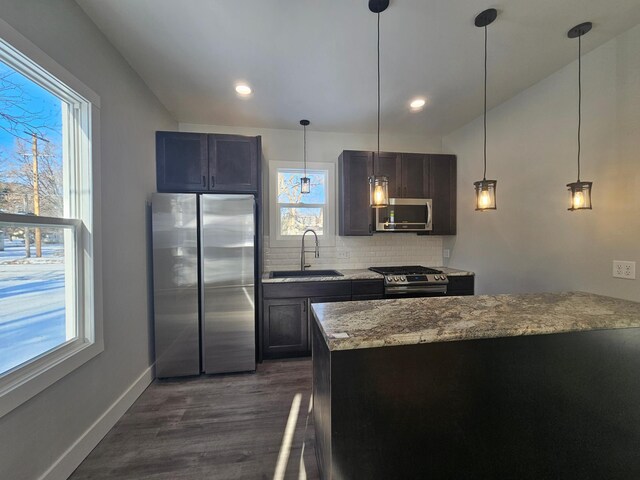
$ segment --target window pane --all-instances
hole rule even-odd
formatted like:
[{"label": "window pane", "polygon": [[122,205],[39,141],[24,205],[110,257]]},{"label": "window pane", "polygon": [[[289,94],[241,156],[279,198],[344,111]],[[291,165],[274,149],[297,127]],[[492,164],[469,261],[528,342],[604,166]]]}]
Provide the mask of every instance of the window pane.
[{"label": "window pane", "polygon": [[280,227],[282,236],[295,235],[302,235],[307,228],[313,228],[319,236],[323,234],[323,208],[300,207],[296,208],[292,207],[280,207]]},{"label": "window pane", "polygon": [[311,181],[311,186],[310,193],[304,195],[300,191],[300,178],[304,175],[303,170],[284,170],[280,169],[278,172],[278,203],[301,204],[324,204],[326,201],[326,172],[307,170],[307,175]]},{"label": "window pane", "polygon": [[[70,292],[67,285],[72,265],[73,229],[58,227],[25,228],[22,224],[0,225],[0,374],[53,348],[76,336],[76,324],[71,318],[72,302],[66,302]],[[40,237],[40,256],[36,257],[37,241]]]},{"label": "window pane", "polygon": [[0,61],[0,142],[0,212],[62,217],[64,209],[63,201],[62,104],[60,99],[4,63]]}]

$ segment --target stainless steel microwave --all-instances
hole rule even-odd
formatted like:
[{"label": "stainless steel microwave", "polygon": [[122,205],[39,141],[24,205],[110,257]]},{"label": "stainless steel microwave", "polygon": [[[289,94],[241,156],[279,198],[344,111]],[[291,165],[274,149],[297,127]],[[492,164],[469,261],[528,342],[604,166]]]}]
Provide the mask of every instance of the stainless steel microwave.
[{"label": "stainless steel microwave", "polygon": [[404,198],[390,198],[388,207],[375,209],[376,213],[376,231],[381,232],[411,232],[432,231],[432,199]]}]

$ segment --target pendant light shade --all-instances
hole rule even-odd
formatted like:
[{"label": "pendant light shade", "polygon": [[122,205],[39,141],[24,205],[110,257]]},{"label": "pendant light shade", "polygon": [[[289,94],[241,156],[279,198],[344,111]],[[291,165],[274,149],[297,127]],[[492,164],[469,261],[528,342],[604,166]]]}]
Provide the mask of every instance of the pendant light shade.
[{"label": "pendant light shade", "polygon": [[304,152],[303,154],[304,170],[303,177],[301,177],[301,183],[300,190],[302,194],[309,194],[311,185],[310,179],[306,173],[306,127],[310,124],[310,120],[304,120],[304,119],[299,122],[303,127],[303,142],[304,146],[303,148]]},{"label": "pendant light shade", "polygon": [[487,130],[486,126],[487,108],[487,26],[491,24],[497,17],[497,9],[488,9],[479,14],[475,20],[475,27],[484,28],[484,109],[483,114],[484,136],[483,161],[484,168],[483,179],[480,181],[474,182],[476,199],[476,211],[494,210],[497,208],[496,203],[496,194],[497,180],[486,180],[486,172]]},{"label": "pendant light shade", "polygon": [[370,206],[373,208],[384,208],[389,205],[388,186],[389,180],[387,176],[381,175],[375,175],[375,164],[376,160],[380,155],[380,13],[385,10],[389,4],[389,0],[369,0],[369,10],[377,14],[377,155],[373,158],[374,166],[374,175],[369,177],[370,199]]},{"label": "pendant light shade", "polygon": [[388,196],[388,177],[384,176],[373,176],[369,178],[370,188],[370,205],[374,208],[380,208],[387,207],[389,203]]},{"label": "pendant light shade", "polygon": [[592,209],[591,198],[591,194],[592,182],[581,182],[579,181],[567,184],[568,190],[570,195],[569,202],[569,206],[568,210]]},{"label": "pendant light shade", "polygon": [[580,180],[580,165],[581,143],[581,103],[582,99],[581,76],[581,37],[592,29],[592,22],[585,22],[570,29],[567,35],[570,39],[578,38],[578,121],[577,144],[577,181],[572,183],[567,184],[569,195],[569,205],[568,210],[572,211],[579,210],[592,210],[592,205],[591,198],[592,182]]},{"label": "pendant light shade", "polygon": [[485,210],[496,209],[496,192],[497,180],[485,180],[474,182],[476,198],[476,210],[481,211]]}]

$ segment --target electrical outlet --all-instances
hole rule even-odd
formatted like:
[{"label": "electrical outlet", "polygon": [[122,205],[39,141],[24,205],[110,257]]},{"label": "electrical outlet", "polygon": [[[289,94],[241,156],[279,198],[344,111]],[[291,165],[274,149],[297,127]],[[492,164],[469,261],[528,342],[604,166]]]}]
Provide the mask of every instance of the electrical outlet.
[{"label": "electrical outlet", "polygon": [[450,258],[450,249],[443,249],[443,257],[446,258]]},{"label": "electrical outlet", "polygon": [[336,255],[336,258],[341,259],[349,259],[350,257],[350,252],[348,251],[338,251]]},{"label": "electrical outlet", "polygon": [[635,261],[619,261],[613,260],[613,277],[619,278],[630,279],[636,279],[636,275],[635,271],[636,263]]}]

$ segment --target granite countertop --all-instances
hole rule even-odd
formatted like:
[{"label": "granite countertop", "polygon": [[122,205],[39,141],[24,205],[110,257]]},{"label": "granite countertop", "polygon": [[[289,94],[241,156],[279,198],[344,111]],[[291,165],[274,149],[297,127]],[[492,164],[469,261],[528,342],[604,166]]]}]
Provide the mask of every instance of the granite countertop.
[{"label": "granite countertop", "polygon": [[[318,282],[327,281],[350,280],[381,280],[384,278],[381,274],[365,269],[335,269],[344,275],[342,276],[320,276],[296,277],[274,278],[269,278],[268,272],[262,274],[262,283],[278,283],[307,282],[314,281]],[[469,271],[445,267],[430,267],[441,271],[450,276],[463,276],[474,275],[474,273]]]},{"label": "granite countertop", "polygon": [[304,282],[317,282],[330,281],[353,280],[381,280],[385,277],[382,275],[367,269],[335,269],[343,275],[341,276],[317,276],[295,277],[273,278],[269,278],[269,273],[263,273],[262,278],[262,283],[281,283]]},{"label": "granite countertop", "polygon": [[388,346],[529,335],[547,334],[589,330],[640,327],[640,303],[581,292],[557,293],[418,298],[317,304],[311,305],[325,339],[331,351]]}]

